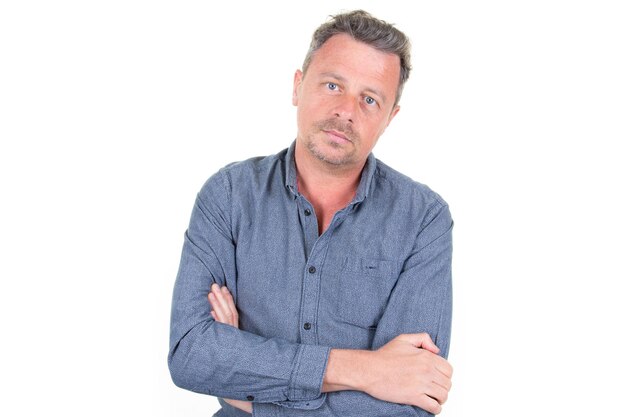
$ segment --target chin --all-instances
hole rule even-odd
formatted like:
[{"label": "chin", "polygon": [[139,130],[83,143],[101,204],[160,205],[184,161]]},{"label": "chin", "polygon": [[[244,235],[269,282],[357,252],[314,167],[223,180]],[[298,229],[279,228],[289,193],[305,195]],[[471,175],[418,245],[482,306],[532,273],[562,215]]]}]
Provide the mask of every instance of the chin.
[{"label": "chin", "polygon": [[344,166],[353,165],[354,163],[353,157],[343,152],[313,152],[314,156],[320,160],[330,165],[337,166]]},{"label": "chin", "polygon": [[314,137],[310,137],[303,143],[311,155],[317,159],[330,165],[337,166],[345,166],[354,164],[354,150],[346,149],[346,146],[330,141],[324,140],[324,138]]}]

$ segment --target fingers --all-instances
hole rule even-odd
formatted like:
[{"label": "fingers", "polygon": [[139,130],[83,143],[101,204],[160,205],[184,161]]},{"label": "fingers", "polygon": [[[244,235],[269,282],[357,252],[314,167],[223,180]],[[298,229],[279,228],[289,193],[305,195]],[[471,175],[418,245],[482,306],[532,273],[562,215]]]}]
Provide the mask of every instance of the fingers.
[{"label": "fingers", "polygon": [[449,362],[443,358],[439,358],[442,360],[438,360],[435,365],[437,370],[448,379],[450,379],[451,378],[453,373],[453,369]]},{"label": "fingers", "polygon": [[238,313],[234,303],[232,296],[226,286],[220,288],[218,284],[213,284],[212,288],[212,292],[214,295],[220,306],[220,310],[221,316],[226,322],[226,324],[229,324],[235,327],[238,327]]},{"label": "fingers", "polygon": [[[418,333],[416,334],[403,334],[397,337],[398,339],[406,341],[418,348],[424,349],[436,355],[441,351],[434,343],[427,333]],[[441,357],[437,357],[435,360],[436,369],[449,380],[452,376],[453,372],[453,368],[448,361]]]},{"label": "fingers", "polygon": [[433,356],[434,364],[433,362],[434,368],[431,374],[432,380],[430,390],[426,392],[430,396],[436,399],[440,404],[444,404],[448,397],[448,393],[452,386],[452,367],[448,361],[439,356]]},{"label": "fingers", "polygon": [[209,302],[212,308],[211,314],[214,319],[219,322],[230,325],[234,327],[238,327],[238,313],[232,295],[226,287],[221,287],[217,284],[213,284],[211,287],[211,291],[208,296]]},{"label": "fingers", "polygon": [[210,303],[213,310],[211,314],[216,321],[236,327],[235,324],[236,322],[231,309],[228,304],[228,302],[223,295],[222,291],[218,288],[212,288],[212,290],[208,297]]},{"label": "fingers", "polygon": [[419,333],[417,334],[404,334],[397,337],[397,339],[410,344],[415,348],[422,349],[421,359],[425,365],[422,369],[422,394],[418,397],[416,405],[434,414],[441,413],[441,406],[448,400],[448,393],[452,385],[452,367],[446,359],[438,355],[440,351],[427,333]]},{"label": "fingers", "polygon": [[[443,374],[437,367],[439,362],[443,362],[447,364],[446,360],[429,352],[422,352],[427,355],[429,364],[422,368],[421,381],[422,379],[421,387],[422,393],[429,397],[440,405],[442,405],[447,401],[449,391],[452,385],[451,377]],[[421,400],[433,406],[433,403],[427,400]],[[429,411],[436,414],[439,412],[431,411]]]},{"label": "fingers", "polygon": [[433,381],[425,390],[425,394],[437,401],[441,406],[446,402],[448,398],[449,388],[445,388],[444,386],[440,385],[436,382]]},{"label": "fingers", "polygon": [[420,395],[420,396],[414,405],[419,407],[430,413],[435,414],[439,414],[442,410],[442,406],[438,401],[427,395]]},{"label": "fingers", "polygon": [[439,354],[439,348],[435,345],[430,336],[426,333],[415,333],[411,334],[404,334],[397,337],[412,344],[413,346],[427,350],[435,354]]},{"label": "fingers", "polygon": [[451,377],[443,374],[439,372],[436,372],[433,378],[433,384],[435,384],[440,387],[448,391],[451,389],[452,385]]},{"label": "fingers", "polygon": [[230,324],[228,320],[225,312],[221,304],[217,299],[214,293],[212,292],[208,294],[208,299],[212,309],[211,314],[215,321],[226,324]]}]

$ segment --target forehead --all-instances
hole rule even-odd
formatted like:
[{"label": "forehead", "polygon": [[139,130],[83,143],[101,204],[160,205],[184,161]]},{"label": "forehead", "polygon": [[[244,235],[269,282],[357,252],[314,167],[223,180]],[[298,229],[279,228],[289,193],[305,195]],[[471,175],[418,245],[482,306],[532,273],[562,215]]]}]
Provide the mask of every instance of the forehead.
[{"label": "forehead", "polygon": [[350,81],[359,81],[378,84],[379,88],[385,87],[395,90],[398,86],[400,74],[400,59],[397,55],[380,51],[371,46],[356,40],[346,34],[339,34],[331,37],[316,51],[311,60],[307,73],[317,74],[333,72],[341,75]]}]

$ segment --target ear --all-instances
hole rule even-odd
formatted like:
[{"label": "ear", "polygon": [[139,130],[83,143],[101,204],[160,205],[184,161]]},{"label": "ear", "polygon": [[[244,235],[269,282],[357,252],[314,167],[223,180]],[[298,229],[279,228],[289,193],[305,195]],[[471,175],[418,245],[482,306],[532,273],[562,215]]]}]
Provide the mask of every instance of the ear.
[{"label": "ear", "polygon": [[301,70],[296,70],[295,74],[294,75],[293,90],[292,95],[292,104],[297,107],[298,103],[299,89],[301,85],[303,77],[303,74]]},{"label": "ear", "polygon": [[390,114],[387,122],[386,127],[390,124],[393,119],[400,110],[400,106],[399,105],[395,105]]}]

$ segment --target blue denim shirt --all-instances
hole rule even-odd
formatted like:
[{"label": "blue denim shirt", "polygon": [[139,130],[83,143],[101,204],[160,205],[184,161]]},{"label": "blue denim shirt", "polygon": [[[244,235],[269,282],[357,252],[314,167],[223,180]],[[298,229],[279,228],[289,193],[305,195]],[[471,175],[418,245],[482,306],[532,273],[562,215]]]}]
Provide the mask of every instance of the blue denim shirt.
[{"label": "blue denim shirt", "polygon": [[[451,282],[452,222],[447,204],[433,191],[390,168],[370,155],[363,170],[356,195],[352,202],[335,214],[328,229],[320,236],[313,206],[298,192],[294,159],[295,141],[290,148],[275,155],[228,165],[206,181],[198,195],[184,239],[181,262],[173,294],[169,362],[170,372],[176,385],[189,390],[225,398],[253,401],[253,416],[430,416],[419,408],[380,401],[358,391],[320,393],[330,348],[377,349],[399,334],[427,332],[446,357],[449,345],[452,303]],[[216,322],[211,317],[207,295],[213,282],[227,286],[233,295],[240,315],[240,329]],[[251,416],[220,401],[222,408],[215,416]]]}]

